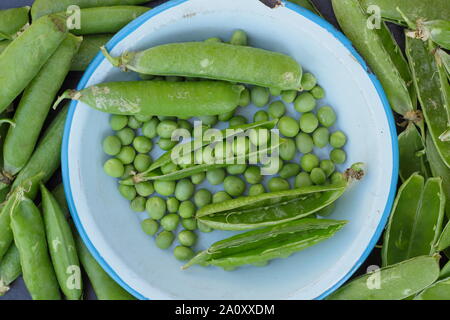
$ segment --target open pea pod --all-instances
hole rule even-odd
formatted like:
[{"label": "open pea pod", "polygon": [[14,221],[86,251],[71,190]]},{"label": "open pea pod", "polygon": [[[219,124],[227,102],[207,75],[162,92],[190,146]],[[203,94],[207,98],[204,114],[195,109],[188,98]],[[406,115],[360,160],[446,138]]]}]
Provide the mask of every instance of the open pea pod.
[{"label": "open pea pod", "polygon": [[336,291],[327,298],[329,300],[401,300],[409,297],[423,290],[435,282],[439,276],[439,265],[437,257],[425,256],[422,256],[403,261],[397,264],[382,268],[372,273],[366,274],[348,283]]},{"label": "open pea pod", "polygon": [[420,134],[417,128],[413,123],[409,123],[407,127],[398,137],[399,146],[400,168],[400,176],[403,181],[407,180],[413,173],[418,172],[423,176],[428,177],[428,170],[426,162],[425,147],[423,139]]},{"label": "open pea pod", "polygon": [[338,185],[316,186],[312,186],[291,190],[267,193],[255,196],[249,196],[208,205],[200,209],[196,214],[197,220],[212,228],[223,230],[244,230],[260,228],[302,218],[317,212],[333,203],[345,192],[347,184],[343,183]]},{"label": "open pea pod", "polygon": [[185,269],[193,265],[198,264],[205,266],[212,265],[221,267],[227,270],[231,270],[237,267],[245,265],[264,265],[270,260],[278,258],[285,258],[294,253],[316,244],[331,237],[348,222],[342,221],[319,219],[310,219],[306,219],[296,220],[260,229],[239,234],[215,243],[209,248],[199,253],[182,268]]},{"label": "open pea pod", "polygon": [[418,174],[413,174],[400,188],[396,199],[394,205],[384,237],[384,242],[382,252],[382,258],[383,266],[391,265],[413,257],[434,253],[436,243],[440,234],[444,215],[445,197],[443,193],[441,178],[430,178],[425,182],[423,177]]},{"label": "open pea pod", "polygon": [[421,292],[413,299],[416,300],[450,300],[450,278],[446,278],[446,279],[441,280],[433,284]]}]

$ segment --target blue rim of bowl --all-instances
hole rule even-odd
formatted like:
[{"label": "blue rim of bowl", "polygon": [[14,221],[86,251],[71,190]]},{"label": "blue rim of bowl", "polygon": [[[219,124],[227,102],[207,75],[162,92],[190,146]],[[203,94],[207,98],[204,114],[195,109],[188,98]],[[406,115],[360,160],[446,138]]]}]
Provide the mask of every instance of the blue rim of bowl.
[{"label": "blue rim of bowl", "polygon": [[[393,169],[390,189],[388,199],[382,217],[374,234],[367,247],[353,267],[349,270],[345,276],[338,281],[330,288],[314,299],[320,300],[325,298],[346,282],[363,263],[376,245],[386,225],[395,197],[397,186],[397,180],[399,168],[399,160],[397,134],[394,117],[384,90],[376,76],[368,67],[361,55],[357,52],[348,38],[331,24],[322,18],[310,11],[298,5],[284,1],[284,6],[317,24],[329,32],[347,48],[357,60],[364,69],[375,87],[383,105],[389,125],[392,143],[393,163]],[[73,118],[76,109],[77,101],[72,101],[69,109],[64,131],[61,156],[62,173],[65,192],[71,214],[77,229],[87,248],[104,270],[120,285],[131,294],[137,298],[143,300],[151,299],[144,296],[132,288],[118,276],[116,272],[109,266],[94,246],[87,235],[82,225],[77,212],[72,195],[70,183],[68,164],[68,157],[70,132]],[[127,36],[150,19],[158,14],[190,0],[171,0],[159,6],[158,6],[139,17],[122,29],[107,43],[106,48],[110,51]],[[99,53],[90,64],[79,83],[76,89],[80,90],[84,88],[94,72],[104,59],[103,55]]]}]

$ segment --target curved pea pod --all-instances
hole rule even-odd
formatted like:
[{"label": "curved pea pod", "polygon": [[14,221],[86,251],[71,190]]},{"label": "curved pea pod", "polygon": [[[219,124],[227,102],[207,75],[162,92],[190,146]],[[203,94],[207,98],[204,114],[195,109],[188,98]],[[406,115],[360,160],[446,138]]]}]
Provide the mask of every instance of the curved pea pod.
[{"label": "curved pea pod", "polygon": [[226,230],[246,230],[269,226],[305,217],[315,213],[335,202],[345,192],[347,185],[346,183],[336,185],[318,186],[312,186],[291,190],[267,193],[259,194],[261,195],[243,197],[205,206],[198,211],[196,215],[197,220],[210,227],[215,229]]},{"label": "curved pea pod", "polygon": [[10,127],[7,134],[3,148],[4,170],[8,175],[13,176],[17,174],[27,163],[33,152],[45,121],[53,102],[69,71],[72,60],[79,47],[82,40],[81,38],[69,34],[31,82],[25,90],[13,118],[15,125]]},{"label": "curved pea pod", "polygon": [[221,267],[227,270],[231,270],[237,267],[245,265],[262,265],[273,259],[280,258],[285,258],[296,252],[312,246],[331,237],[343,227],[348,222],[342,221],[319,219],[309,219],[307,218],[288,222],[235,235],[227,239],[216,242],[209,248],[199,253],[182,268],[185,269],[193,265],[198,264],[205,266],[211,265]]},{"label": "curved pea pod", "polygon": [[90,253],[79,236],[78,234],[75,238],[78,255],[83,268],[87,274],[96,295],[99,300],[134,300],[136,299],[118,285],[101,267]]},{"label": "curved pea pod", "polygon": [[18,193],[15,198],[16,202],[11,213],[11,226],[14,236],[14,240],[19,252],[24,281],[30,294],[34,300],[58,300],[61,298],[57,279],[48,252],[44,223],[39,210],[33,202],[29,199],[24,197],[22,193]]},{"label": "curved pea pod", "polygon": [[8,9],[6,10],[0,10],[0,40],[6,39],[10,40],[14,38],[19,31],[29,22],[29,15],[30,7],[26,6],[26,7]]},{"label": "curved pea pod", "polygon": [[407,80],[403,79],[401,74],[384,44],[377,30],[367,28],[368,17],[363,10],[358,0],[333,0],[332,3],[339,24],[344,32],[349,38],[358,51],[363,55],[370,67],[380,80],[385,90],[392,108],[396,112],[405,117],[411,117],[410,115],[415,109],[415,104],[412,100],[408,87]]},{"label": "curved pea pod", "polygon": [[388,224],[384,237],[384,241],[382,251],[382,258],[383,266],[391,265],[413,257],[434,253],[435,247],[442,229],[442,223],[444,215],[445,203],[445,197],[443,193],[441,178],[430,178],[424,184],[424,178],[418,174],[413,174],[400,188]]},{"label": "curved pea pod", "polygon": [[362,276],[352,281],[340,288],[329,296],[327,300],[401,300],[409,297],[421,291],[436,281],[439,275],[439,265],[437,257],[425,256],[422,256],[403,261],[397,264],[382,268],[374,272]]},{"label": "curved pea pod", "polygon": [[42,16],[63,11],[65,12],[71,5],[74,5],[83,8],[102,7],[107,6],[130,5],[144,4],[150,0],[57,0],[59,1],[51,0],[35,0],[32,7],[31,11],[32,19],[35,20]]},{"label": "curved pea pod", "polygon": [[112,34],[101,34],[97,35],[88,35],[83,37],[83,40],[78,51],[72,60],[72,64],[70,70],[73,71],[85,71],[87,67],[88,67],[90,63],[100,51],[100,47],[104,45],[112,38]]},{"label": "curved pea pod", "polygon": [[445,279],[449,277],[450,277],[450,261],[448,261],[441,270],[440,273],[439,279]]},{"label": "curved pea pod", "polygon": [[9,285],[17,279],[21,275],[22,271],[19,252],[15,244],[12,244],[3,258],[0,262],[0,296],[2,296],[9,291]]},{"label": "curved pea pod", "polygon": [[444,228],[436,244],[436,250],[439,251],[443,251],[449,247],[450,247],[450,223],[447,223],[447,224]]},{"label": "curved pea pod", "polygon": [[0,41],[0,55],[12,41],[8,40],[4,40]]},{"label": "curved pea pod", "polygon": [[423,176],[428,177],[428,170],[426,162],[426,158],[424,141],[416,127],[414,123],[409,123],[407,127],[398,137],[399,147],[400,169],[400,176],[403,181],[407,180],[413,173],[418,172]]},{"label": "curved pea pod", "polygon": [[450,278],[446,278],[446,279],[441,280],[433,284],[421,292],[413,299],[416,300],[450,300]]},{"label": "curved pea pod", "polygon": [[284,90],[299,90],[301,86],[302,68],[294,59],[284,54],[246,46],[239,46],[216,42],[188,42],[161,45],[139,52],[125,52],[120,57],[112,58],[104,47],[102,50],[105,56],[114,66],[144,74],[155,75],[171,75],[222,80]]},{"label": "curved pea pod", "polygon": [[312,1],[308,0],[288,0],[288,1],[296,4],[307,9],[316,14],[320,16],[321,16],[321,14]]},{"label": "curved pea pod", "polygon": [[135,81],[131,82],[114,82],[98,84],[80,91],[68,90],[56,101],[55,106],[62,100],[67,98],[80,101],[97,110],[111,114],[130,115],[147,115],[189,117],[194,116],[216,115],[233,111],[238,105],[241,93],[244,89],[244,86],[223,82],[213,81],[185,82],[147,81]]},{"label": "curved pea pod", "polygon": [[[0,112],[4,110],[23,90],[38,73],[39,71],[65,38],[67,31],[64,18],[56,15],[49,15],[35,22],[10,44],[7,47],[0,55],[0,85]],[[18,64],[21,68],[15,68]]]},{"label": "curved pea pod", "polygon": [[81,270],[74,240],[71,229],[61,208],[56,200],[43,184],[41,184],[42,205],[43,215],[50,255],[60,287],[62,291],[68,300],[79,300],[82,295],[82,287]]}]

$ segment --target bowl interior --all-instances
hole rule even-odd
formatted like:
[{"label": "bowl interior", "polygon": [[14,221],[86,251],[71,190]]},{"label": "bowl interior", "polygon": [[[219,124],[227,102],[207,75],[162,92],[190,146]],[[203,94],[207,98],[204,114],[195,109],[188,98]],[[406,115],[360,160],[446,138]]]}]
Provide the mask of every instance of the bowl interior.
[{"label": "bowl interior", "polygon": [[[166,43],[188,41],[200,41],[210,37],[229,38],[235,29],[243,29],[249,34],[251,45],[291,55],[318,78],[319,83],[328,94],[318,105],[331,104],[338,114],[338,122],[332,129],[341,129],[349,136],[349,142],[345,147],[348,157],[346,164],[338,168],[342,170],[353,162],[366,162],[368,170],[366,177],[354,186],[338,201],[336,210],[330,218],[349,220],[348,225],[331,239],[284,259],[275,260],[265,267],[244,267],[229,273],[218,268],[193,267],[185,271],[180,270],[182,263],[174,259],[171,250],[161,251],[154,245],[154,241],[140,230],[140,221],[147,217],[146,213],[137,214],[131,211],[128,201],[119,196],[116,181],[103,173],[102,166],[107,158],[102,151],[102,140],[113,133],[108,125],[109,115],[91,109],[81,103],[73,103],[66,126],[63,153],[63,167],[64,181],[72,214],[79,230],[92,253],[109,273],[128,290],[139,298],[166,299],[309,299],[324,297],[350,276],[372,249],[383,229],[391,206],[397,173],[396,135],[392,117],[381,87],[372,74],[368,74],[362,61],[345,38],[327,23],[309,12],[291,4],[271,10],[257,0],[228,1],[224,0],[176,0],[165,4],[147,13],[122,30],[108,45],[114,56],[126,50],[139,50]],[[102,56],[98,56],[89,68],[80,84],[80,88],[102,82],[138,79],[135,73],[124,73],[110,65]],[[217,231],[209,234],[201,234],[196,249],[205,249],[209,244],[231,234]],[[251,120],[256,106],[238,111]],[[316,150],[323,157],[329,150]],[[291,105],[289,112],[294,112]]]}]

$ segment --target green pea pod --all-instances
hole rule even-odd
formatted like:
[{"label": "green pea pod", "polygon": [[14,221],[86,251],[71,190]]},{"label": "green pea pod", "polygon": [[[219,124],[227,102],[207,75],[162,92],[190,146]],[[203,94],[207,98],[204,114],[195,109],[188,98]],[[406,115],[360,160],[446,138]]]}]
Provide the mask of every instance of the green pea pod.
[{"label": "green pea pod", "polygon": [[15,8],[4,10],[0,10],[0,40],[6,39],[10,40],[14,38],[19,31],[29,22],[29,15],[30,7],[26,6],[28,7]]},{"label": "green pea pod", "polygon": [[450,278],[446,278],[446,279],[441,280],[433,284],[421,292],[413,299],[416,300],[450,300]]},{"label": "green pea pod", "polygon": [[82,286],[81,271],[74,240],[71,229],[66,219],[63,211],[60,207],[57,201],[42,183],[41,188],[43,215],[50,255],[60,287],[62,291],[68,300],[80,300],[82,293]]},{"label": "green pea pod", "polygon": [[3,52],[12,41],[8,40],[4,40],[0,41],[0,55]]},{"label": "green pea pod", "polygon": [[31,82],[24,92],[18,107],[14,115],[15,126],[10,127],[3,147],[4,169],[9,175],[13,176],[17,174],[27,163],[32,154],[44,123],[53,102],[69,71],[72,60],[80,45],[82,39],[69,34],[56,51],[42,68],[38,74]]},{"label": "green pea pod", "polygon": [[52,190],[52,194],[58,203],[65,216],[65,217],[69,217],[70,214],[68,206],[66,199],[65,192],[63,184],[60,184]]},{"label": "green pea pod", "polygon": [[420,39],[424,41],[428,41],[429,39],[441,47],[445,49],[450,50],[450,21],[446,20],[442,20],[424,21],[418,20],[416,23],[416,27],[414,31],[410,31],[405,34],[410,38]]},{"label": "green pea pod", "polygon": [[383,268],[371,273],[359,277],[340,288],[329,296],[327,300],[401,300],[409,297],[421,291],[436,281],[439,275],[439,265],[437,257],[425,256],[420,256]]},{"label": "green pea pod", "polygon": [[107,6],[130,5],[144,4],[150,0],[57,0],[59,1],[51,0],[35,0],[32,7],[31,11],[32,19],[35,20],[42,16],[67,10],[71,5],[74,5],[83,8],[102,7]]},{"label": "green pea pod", "polygon": [[[0,55],[0,85],[0,112],[6,109],[10,104],[25,88],[35,76],[65,38],[67,31],[64,18],[59,16],[51,15],[45,17],[34,23],[28,28],[7,47]],[[19,69],[11,66],[21,65]]]},{"label": "green pea pod", "polygon": [[439,279],[441,280],[450,277],[450,261],[448,261],[441,270],[440,273]]},{"label": "green pea pod", "polygon": [[391,265],[413,257],[434,253],[435,245],[438,240],[441,231],[445,205],[445,197],[443,193],[441,178],[429,178],[424,185],[424,178],[416,173],[411,176],[400,188],[396,199],[394,205],[384,237],[384,242],[382,250],[382,258],[383,266]]},{"label": "green pea pod", "polygon": [[73,71],[85,71],[91,62],[100,51],[100,47],[105,45],[112,37],[112,34],[107,34],[103,35],[101,34],[99,35],[90,35],[83,37],[83,41],[76,55],[74,56],[70,70]]},{"label": "green pea pod", "polygon": [[217,42],[188,42],[161,45],[139,52],[126,52],[116,58],[111,57],[104,47],[102,50],[105,56],[114,66],[144,74],[155,75],[168,75],[205,78],[210,79],[222,80],[284,90],[299,90],[301,86],[302,68],[293,58],[284,54],[246,46],[240,46]]},{"label": "green pea pod", "polygon": [[316,14],[320,16],[321,16],[321,14],[316,7],[312,1],[308,0],[288,0],[288,1],[296,4],[307,9]]},{"label": "green pea pod", "polygon": [[406,181],[413,173],[418,172],[424,176],[428,178],[428,172],[426,162],[426,157],[424,153],[425,146],[423,139],[420,134],[416,127],[413,123],[409,123],[406,129],[400,134],[398,138],[399,146],[400,168],[400,176],[402,181]]},{"label": "green pea pod", "polygon": [[420,19],[431,20],[442,19],[447,20],[450,15],[450,9],[447,0],[428,0],[426,1],[420,0],[360,0],[363,7],[367,9],[371,6],[376,6],[380,8],[382,18],[395,23],[406,25],[404,18],[400,13],[398,9],[409,17],[411,17],[414,21]]},{"label": "green pea pod", "polygon": [[333,236],[338,231],[348,222],[340,221],[320,219],[301,219],[239,234],[215,243],[209,248],[199,253],[182,268],[185,269],[195,264],[199,264],[204,266],[211,265],[222,267],[227,270],[231,270],[237,267],[245,265],[261,265],[273,259],[280,258],[285,258],[294,253],[314,245]]},{"label": "green pea pod", "polygon": [[16,194],[14,207],[11,213],[11,226],[14,236],[14,240],[19,252],[24,281],[29,292],[33,300],[57,300],[61,299],[58,283],[48,252],[44,222],[43,222],[40,211],[30,199],[26,198],[20,192]]},{"label": "green pea pod", "polygon": [[9,285],[17,279],[21,275],[22,271],[19,252],[15,244],[12,244],[3,258],[0,262],[0,296],[3,296],[9,289]]},{"label": "green pea pod", "polygon": [[346,191],[346,184],[339,185],[313,186],[285,191],[266,193],[256,196],[248,196],[208,205],[200,209],[196,214],[197,220],[212,228],[222,230],[246,230],[269,226],[305,217],[315,213],[335,202]]},{"label": "green pea pod", "polygon": [[101,300],[135,300],[135,298],[133,297],[116,283],[101,267],[90,253],[79,236],[75,236],[76,244],[79,258],[85,271],[86,272],[95,292],[98,299]]},{"label": "green pea pod", "polygon": [[[436,58],[438,65],[438,66],[443,67],[445,68],[449,82],[450,80],[450,55],[445,51],[439,48],[436,51]],[[0,45],[1,47],[1,42]]]},{"label": "green pea pod", "polygon": [[448,104],[450,99],[449,94],[447,78],[444,69],[438,67],[436,60],[432,52],[435,50],[434,44],[430,42],[424,42],[420,40],[406,37],[406,53],[413,73],[413,77],[426,122],[428,126],[429,132],[438,151],[443,161],[450,168],[450,141],[442,141],[439,136],[448,129]]},{"label": "green pea pod", "polygon": [[332,3],[339,24],[344,32],[356,48],[364,57],[370,67],[380,80],[385,90],[391,105],[392,109],[396,112],[409,119],[416,120],[411,115],[415,109],[416,105],[412,100],[408,88],[407,79],[403,79],[402,75],[396,65],[400,59],[393,60],[390,53],[386,48],[382,38],[376,29],[369,29],[367,25],[368,17],[363,10],[360,4],[359,0],[333,0]]},{"label": "green pea pod", "polygon": [[194,116],[216,115],[233,111],[238,105],[241,93],[244,89],[244,86],[223,82],[213,81],[185,82],[147,81],[135,81],[133,82],[114,82],[98,84],[80,91],[68,90],[56,101],[55,106],[66,98],[80,101],[97,110],[108,113],[126,115],[145,115],[189,117]]}]

